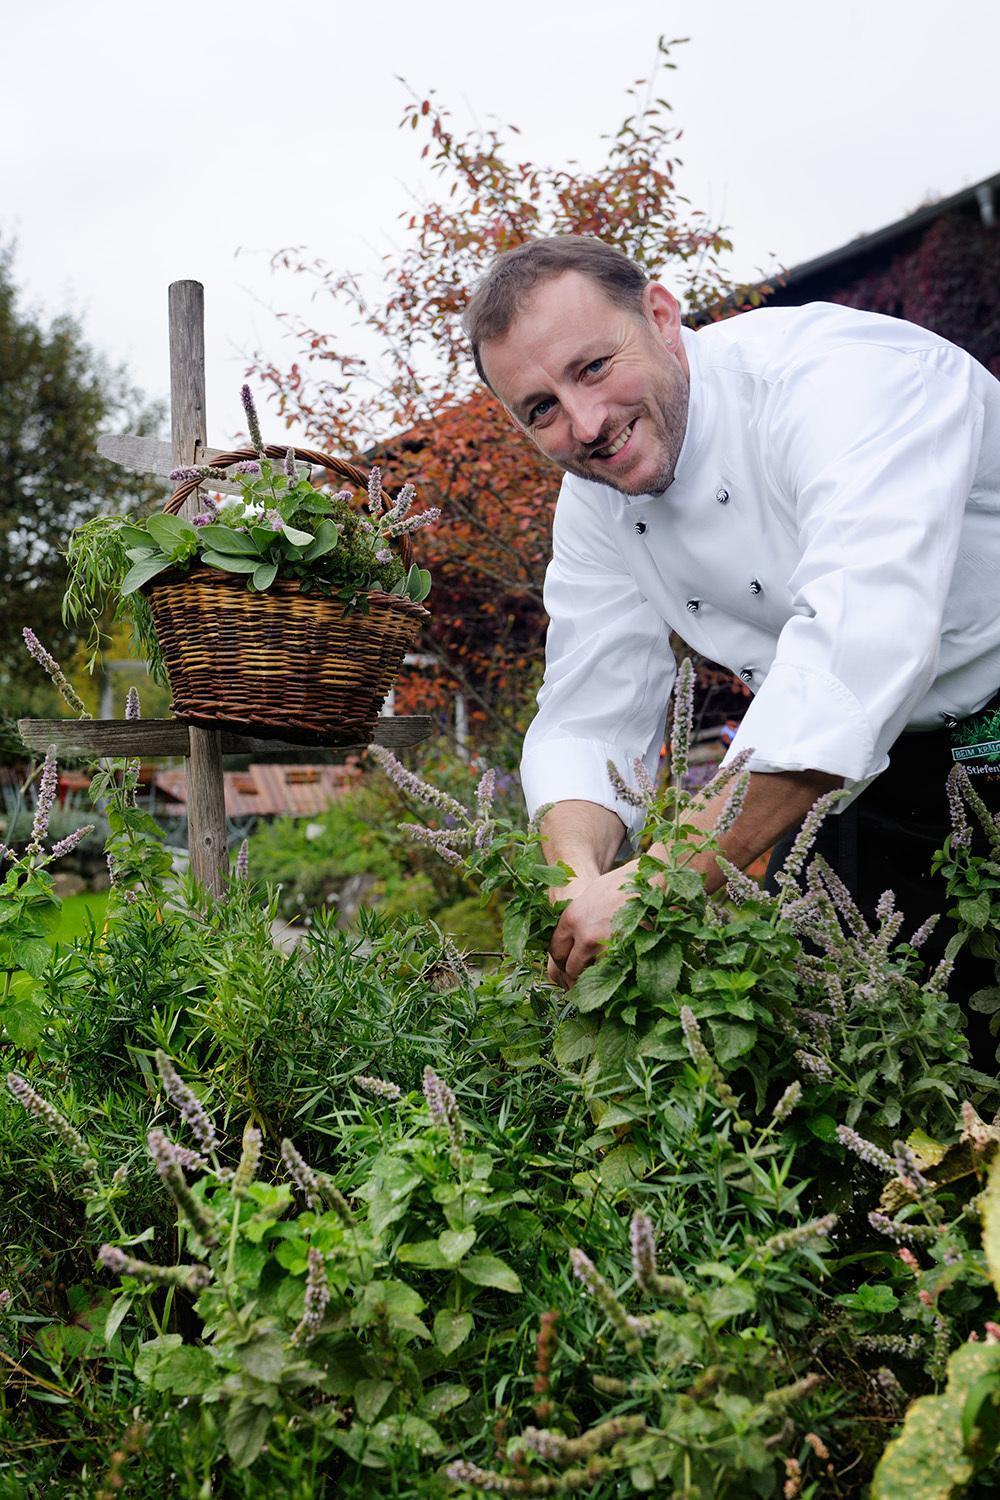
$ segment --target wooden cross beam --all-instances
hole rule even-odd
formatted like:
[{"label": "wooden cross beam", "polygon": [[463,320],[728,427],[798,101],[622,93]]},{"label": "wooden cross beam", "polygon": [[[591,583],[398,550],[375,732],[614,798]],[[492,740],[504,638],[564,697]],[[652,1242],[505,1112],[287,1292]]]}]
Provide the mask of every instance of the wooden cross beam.
[{"label": "wooden cross beam", "polygon": [[[42,752],[52,745],[64,754],[124,756],[151,758],[184,755],[187,773],[188,836],[192,875],[217,896],[225,891],[228,867],[222,756],[303,749],[301,744],[200,727],[181,720],[53,720],[20,720],[21,739],[31,748]],[[170,284],[168,296],[171,388],[171,442],[169,448],[155,439],[131,436],[100,439],[98,447],[103,456],[132,472],[153,473],[166,478],[172,468],[206,463],[225,450],[207,446],[205,406],[204,291],[199,282],[181,281]],[[429,717],[379,719],[372,741],[400,749],[427,738],[432,729]],[[339,739],[335,732],[324,742],[325,748],[360,748],[347,726]],[[190,519],[201,507],[197,489],[186,501],[181,514]],[[233,491],[238,487],[213,480],[213,488]]]}]

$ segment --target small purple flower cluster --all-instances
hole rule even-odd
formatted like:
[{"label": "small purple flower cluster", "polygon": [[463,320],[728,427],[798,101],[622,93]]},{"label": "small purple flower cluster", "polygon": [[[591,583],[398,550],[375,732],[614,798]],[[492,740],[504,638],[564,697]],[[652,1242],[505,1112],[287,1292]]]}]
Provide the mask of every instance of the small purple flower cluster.
[{"label": "small purple flower cluster", "polygon": [[319,1180],[316,1173],[301,1155],[290,1140],[286,1138],[281,1141],[280,1151],[282,1162],[288,1176],[301,1193],[312,1211],[319,1212],[322,1206],[321,1190]]},{"label": "small purple flower cluster", "polygon": [[645,1329],[645,1324],[627,1313],[615,1293],[585,1253],[574,1246],[569,1253],[571,1267],[574,1274],[599,1304],[629,1354],[638,1354],[641,1349],[641,1336]]},{"label": "small purple flower cluster", "polygon": [[650,1289],[657,1274],[657,1263],[653,1225],[648,1216],[639,1210],[633,1215],[630,1225],[630,1246],[633,1269],[637,1284],[644,1290]]},{"label": "small purple flower cluster", "polygon": [[157,1049],[155,1057],[160,1078],[167,1095],[182,1117],[187,1121],[200,1147],[206,1152],[215,1152],[218,1142],[215,1126],[202,1103],[188,1086],[182,1081],[172,1063],[162,1049]]},{"label": "small purple flower cluster", "polygon": [[29,627],[23,627],[22,636],[29,653],[45,670],[69,707],[81,718],[87,719],[91,717],[79,695],[69,682],[60,666],[47,650],[43,647],[35,634]]},{"label": "small purple flower cluster", "polygon": [[396,1084],[374,1077],[366,1075],[357,1075],[353,1082],[365,1092],[375,1097],[391,1101],[399,1100],[402,1096],[402,1091]]},{"label": "small purple flower cluster", "polygon": [[59,1111],[52,1105],[22,1076],[11,1071],[7,1076],[7,1088],[20,1105],[54,1135],[92,1172],[97,1168],[91,1157],[88,1146],[81,1135]]},{"label": "small purple flower cluster", "polygon": [[446,1133],[449,1138],[453,1156],[459,1153],[463,1143],[464,1133],[454,1093],[428,1064],[423,1071],[422,1087],[433,1125]]},{"label": "small purple flower cluster", "polygon": [[330,1296],[324,1257],[321,1251],[311,1246],[308,1252],[308,1265],[306,1281],[304,1310],[302,1318],[292,1334],[290,1342],[294,1345],[303,1345],[312,1341],[319,1332]]},{"label": "small purple flower cluster", "polygon": [[100,1247],[97,1259],[102,1266],[114,1274],[128,1275],[141,1282],[177,1286],[196,1294],[209,1284],[212,1278],[212,1272],[208,1266],[196,1263],[165,1266],[150,1263],[128,1256],[119,1247],[105,1244]]}]

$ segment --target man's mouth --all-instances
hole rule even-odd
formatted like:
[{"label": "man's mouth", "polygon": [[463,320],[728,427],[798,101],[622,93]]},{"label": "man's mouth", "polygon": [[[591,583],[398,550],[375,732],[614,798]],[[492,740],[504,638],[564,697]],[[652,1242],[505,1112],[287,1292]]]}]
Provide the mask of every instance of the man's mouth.
[{"label": "man's mouth", "polygon": [[600,459],[607,459],[615,457],[624,449],[630,438],[637,419],[634,420],[624,428],[612,442],[599,449],[593,451],[592,457]]}]

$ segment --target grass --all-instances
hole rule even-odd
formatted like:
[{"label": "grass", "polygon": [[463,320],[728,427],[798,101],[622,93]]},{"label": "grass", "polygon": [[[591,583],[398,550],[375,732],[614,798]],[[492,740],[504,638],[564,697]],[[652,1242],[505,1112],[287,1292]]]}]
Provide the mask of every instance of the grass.
[{"label": "grass", "polygon": [[64,945],[78,938],[85,937],[92,922],[99,930],[103,922],[108,900],[108,891],[95,892],[85,892],[66,898],[63,903],[59,923],[52,934],[51,943]]}]

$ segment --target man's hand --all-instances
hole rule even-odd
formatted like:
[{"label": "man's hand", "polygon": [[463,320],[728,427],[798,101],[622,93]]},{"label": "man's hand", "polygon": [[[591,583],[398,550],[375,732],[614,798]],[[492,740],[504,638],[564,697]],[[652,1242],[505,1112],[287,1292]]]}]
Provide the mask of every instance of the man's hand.
[{"label": "man's hand", "polygon": [[636,860],[602,875],[588,879],[578,877],[562,887],[552,888],[552,899],[571,901],[563,912],[550,943],[548,971],[550,981],[568,990],[586,968],[595,960],[610,937],[612,917],[632,894],[623,888],[635,873]]},{"label": "man's hand", "polygon": [[[610,936],[612,916],[633,895],[622,888],[636,872],[637,860],[609,870],[624,827],[612,812],[588,802],[557,803],[542,823],[549,863],[561,858],[582,873],[565,886],[552,888],[549,899],[571,901],[561,916],[551,942],[548,972],[550,980],[568,990],[600,953]],[[842,785],[842,778],[810,769],[803,772],[753,773],[742,813],[722,842],[722,853],[740,868],[745,868],[806,815],[820,795]],[[725,882],[713,855],[707,851],[692,857],[689,867],[702,876],[709,894]],[[730,791],[729,787],[687,819],[698,830],[710,832],[720,815]],[[656,844],[648,852],[661,859],[667,852]]]}]

